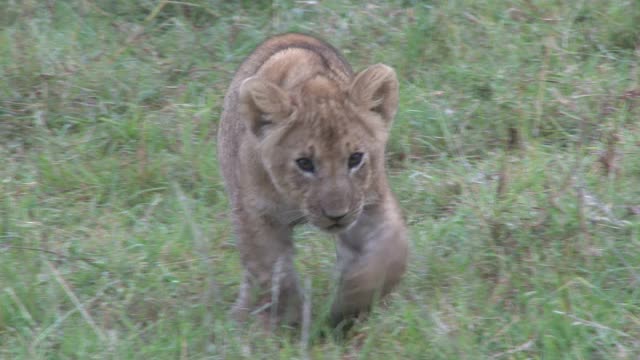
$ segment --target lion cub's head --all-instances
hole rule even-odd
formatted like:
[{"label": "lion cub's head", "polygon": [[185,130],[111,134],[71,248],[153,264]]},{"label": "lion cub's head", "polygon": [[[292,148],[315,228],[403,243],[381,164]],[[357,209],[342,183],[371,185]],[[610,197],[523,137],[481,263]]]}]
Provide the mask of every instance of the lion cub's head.
[{"label": "lion cub's head", "polygon": [[349,84],[343,84],[320,74],[310,78],[286,90],[275,83],[257,76],[247,79],[240,87],[240,101],[248,127],[256,139],[256,144],[263,164],[277,190],[288,203],[299,207],[312,224],[325,231],[338,232],[347,228],[357,220],[364,206],[374,203],[384,194],[377,193],[386,186],[379,186],[384,179],[384,149],[390,127],[398,105],[398,84],[394,70],[386,65],[379,64],[370,67],[357,74]]}]

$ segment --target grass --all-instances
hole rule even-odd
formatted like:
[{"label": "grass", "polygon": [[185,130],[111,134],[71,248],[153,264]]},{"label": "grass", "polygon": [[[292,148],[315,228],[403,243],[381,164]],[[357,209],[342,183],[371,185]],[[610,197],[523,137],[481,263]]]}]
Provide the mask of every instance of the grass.
[{"label": "grass", "polygon": [[[0,359],[215,359],[219,358],[440,359],[637,359],[640,355],[640,86],[640,9],[634,1],[375,1],[365,4],[347,1],[175,1],[3,0],[0,16]],[[215,134],[223,96],[236,66],[265,36],[291,30],[317,33],[341,49],[357,70],[379,61],[395,67],[401,80],[401,105],[388,149],[391,183],[406,213],[411,233],[412,255],[409,273],[387,307],[377,309],[343,341],[315,338],[307,348],[294,331],[268,335],[255,324],[236,326],[226,317],[239,283],[240,266],[227,214],[228,206],[215,161]],[[331,291],[334,251],[331,239],[307,227],[298,230],[298,269],[311,286],[313,314],[319,314]]]}]

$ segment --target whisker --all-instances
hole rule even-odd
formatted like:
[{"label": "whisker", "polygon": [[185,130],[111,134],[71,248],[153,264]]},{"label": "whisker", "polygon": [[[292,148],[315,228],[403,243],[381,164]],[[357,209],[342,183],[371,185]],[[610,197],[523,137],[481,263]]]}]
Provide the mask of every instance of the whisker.
[{"label": "whisker", "polygon": [[366,207],[374,205],[382,204],[382,200],[381,202],[380,199],[376,198],[377,199],[373,199],[367,200],[365,201],[362,206],[363,208]]},{"label": "whisker", "polygon": [[292,224],[297,223],[303,220],[307,217],[303,212],[297,209],[293,209],[295,210],[288,210],[281,212],[279,217],[282,222],[288,224]]}]

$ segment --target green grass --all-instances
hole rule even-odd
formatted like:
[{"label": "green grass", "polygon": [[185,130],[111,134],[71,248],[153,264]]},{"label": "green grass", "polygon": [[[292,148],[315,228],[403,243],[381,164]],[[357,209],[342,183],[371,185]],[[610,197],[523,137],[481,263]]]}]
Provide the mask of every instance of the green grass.
[{"label": "green grass", "polygon": [[[373,1],[366,5],[353,1],[188,1],[2,0],[0,15],[0,359],[216,359],[220,358],[417,359],[637,359],[640,355],[640,52],[640,7],[635,1]],[[306,351],[296,332],[264,333],[258,324],[236,325],[226,317],[240,281],[240,265],[227,215],[228,205],[215,160],[215,135],[223,97],[236,66],[265,36],[290,30],[312,32],[333,42],[358,69],[379,61],[395,67],[401,80],[401,104],[388,149],[391,180],[410,225],[412,254],[409,272],[390,303],[356,326],[343,342],[315,337]],[[319,316],[331,292],[334,251],[331,238],[309,228],[299,229],[297,265],[302,278],[311,281],[314,327],[322,327]]]}]

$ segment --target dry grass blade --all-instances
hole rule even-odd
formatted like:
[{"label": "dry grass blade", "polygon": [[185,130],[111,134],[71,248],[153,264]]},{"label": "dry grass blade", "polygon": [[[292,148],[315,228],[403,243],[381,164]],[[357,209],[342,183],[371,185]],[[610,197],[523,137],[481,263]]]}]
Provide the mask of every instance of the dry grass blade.
[{"label": "dry grass blade", "polygon": [[305,358],[309,358],[308,352],[310,337],[311,320],[312,308],[312,292],[311,279],[307,277],[304,282],[304,302],[303,304],[301,338],[300,342],[301,350]]},{"label": "dry grass blade", "polygon": [[535,343],[532,339],[516,347],[500,353],[495,354],[490,357],[492,359],[497,359],[510,355],[531,349]]},{"label": "dry grass blade", "polygon": [[280,296],[280,291],[281,283],[283,276],[283,268],[284,256],[280,256],[274,265],[272,275],[271,299],[270,316],[269,321],[269,328],[271,332],[275,330],[279,320],[278,312]]},{"label": "dry grass blade", "polygon": [[148,23],[158,16],[158,15],[163,8],[171,1],[168,0],[161,0],[156,6],[146,18],[145,17],[144,23]]},{"label": "dry grass blade", "polygon": [[553,311],[557,314],[565,316],[573,320],[573,325],[578,325],[587,326],[595,329],[602,330],[615,333],[620,336],[625,337],[630,337],[630,335],[623,331],[606,326],[596,322],[580,318],[573,314],[561,311]]},{"label": "dry grass blade", "polygon": [[45,262],[49,268],[54,277],[63,289],[78,311],[79,311],[83,318],[92,329],[102,342],[106,344],[108,339],[106,335],[97,325],[92,317],[78,298],[69,285],[54,265],[49,261],[45,259]]},{"label": "dry grass blade", "polygon": [[[79,311],[81,308],[76,306],[61,316],[57,317],[54,323],[43,329],[34,339],[29,346],[32,351],[33,352],[44,339],[45,339],[69,317]],[[109,288],[119,283],[121,280],[115,280],[108,283],[103,286],[97,291],[95,296],[84,302],[82,309],[87,306],[91,304],[102,296],[104,291]]]},{"label": "dry grass blade", "polygon": [[7,292],[18,308],[22,317],[28,322],[31,327],[35,326],[36,324],[32,316],[24,304],[16,294],[14,290],[11,288],[4,288],[5,292]]}]

